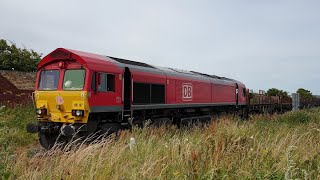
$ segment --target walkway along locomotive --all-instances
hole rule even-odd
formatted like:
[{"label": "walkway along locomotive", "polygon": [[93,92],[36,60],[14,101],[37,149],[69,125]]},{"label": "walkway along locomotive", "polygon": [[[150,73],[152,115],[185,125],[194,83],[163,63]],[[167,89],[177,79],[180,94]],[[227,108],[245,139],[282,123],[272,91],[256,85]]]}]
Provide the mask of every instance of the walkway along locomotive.
[{"label": "walkway along locomotive", "polygon": [[34,98],[38,123],[26,125],[29,133],[39,133],[40,144],[47,149],[51,148],[58,137],[66,140],[76,133],[80,136],[84,136],[94,133],[115,132],[124,127],[136,124],[143,125],[147,119],[153,123],[173,123],[178,124],[211,119],[211,114],[221,112],[247,114],[249,101],[248,91],[243,83],[231,79],[197,72],[154,66],[144,63],[61,48],[58,48],[43,58],[39,64],[35,86]]}]

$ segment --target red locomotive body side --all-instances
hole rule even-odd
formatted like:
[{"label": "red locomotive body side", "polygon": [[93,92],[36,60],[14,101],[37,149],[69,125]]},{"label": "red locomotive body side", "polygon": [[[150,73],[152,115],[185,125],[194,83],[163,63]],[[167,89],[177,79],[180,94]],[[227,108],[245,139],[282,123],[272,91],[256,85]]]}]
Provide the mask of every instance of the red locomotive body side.
[{"label": "red locomotive body side", "polygon": [[[238,104],[242,105],[246,105],[246,95],[242,93],[245,87],[242,83],[228,79],[218,79],[194,73],[183,71],[176,71],[172,69],[156,67],[152,66],[148,67],[138,67],[134,64],[128,65],[116,61],[115,58],[77,51],[60,48],[58,48],[42,60],[39,65],[39,68],[51,69],[58,68],[59,59],[72,59],[74,62],[75,68],[84,67],[86,70],[86,78],[84,90],[88,91],[90,94],[88,101],[90,107],[95,113],[95,109],[106,110],[108,106],[118,106],[117,110],[123,110],[124,96],[123,98],[124,85],[123,81],[124,77],[124,68],[129,67],[131,74],[131,86],[135,83],[160,84],[165,86],[165,99],[164,104],[178,105],[181,104],[191,104],[234,105]],[[97,72],[102,73],[113,74],[115,77],[115,88],[114,92],[97,92],[92,88],[93,78]],[[130,102],[132,105],[134,101],[133,92],[132,94],[133,88],[131,88],[131,97]],[[239,86],[237,91],[236,83]],[[49,64],[54,61],[56,63]],[[62,90],[60,86],[58,90]]]},{"label": "red locomotive body side", "polygon": [[213,99],[215,103],[231,103],[236,104],[236,86],[234,85],[227,85],[217,84],[213,84],[213,89],[212,93]]},{"label": "red locomotive body side", "polygon": [[187,104],[198,103],[196,104],[203,103],[211,103],[211,86],[210,82],[205,82],[194,80],[177,78],[177,79],[173,80],[175,81],[175,92],[174,90],[175,96],[175,101],[171,104]]},{"label": "red locomotive body side", "polygon": [[[197,80],[186,77],[186,78],[167,75],[167,77],[164,75],[156,75],[158,74],[135,72],[133,70],[133,82],[162,84],[166,85],[166,104],[178,105],[179,104],[197,104],[232,105],[236,105],[236,86],[234,82],[219,82],[207,80]],[[191,91],[191,95],[188,99],[184,97],[184,86],[188,86]],[[239,104],[246,105],[246,97],[239,93]],[[245,86],[241,84],[241,88],[245,88]]]},{"label": "red locomotive body side", "polygon": [[167,77],[166,88],[166,103],[169,104],[175,104],[176,102],[176,81],[174,77],[167,76],[169,77]]}]

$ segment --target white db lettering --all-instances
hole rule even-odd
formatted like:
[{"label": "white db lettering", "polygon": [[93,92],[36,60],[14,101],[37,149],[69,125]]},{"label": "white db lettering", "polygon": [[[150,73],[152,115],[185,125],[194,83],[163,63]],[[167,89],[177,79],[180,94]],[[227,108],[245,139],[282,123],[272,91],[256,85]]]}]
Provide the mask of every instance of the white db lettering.
[{"label": "white db lettering", "polygon": [[183,90],[182,95],[183,93],[182,100],[185,101],[192,101],[192,94],[193,96],[192,88],[192,84],[190,83],[183,83],[182,86],[182,92]]}]

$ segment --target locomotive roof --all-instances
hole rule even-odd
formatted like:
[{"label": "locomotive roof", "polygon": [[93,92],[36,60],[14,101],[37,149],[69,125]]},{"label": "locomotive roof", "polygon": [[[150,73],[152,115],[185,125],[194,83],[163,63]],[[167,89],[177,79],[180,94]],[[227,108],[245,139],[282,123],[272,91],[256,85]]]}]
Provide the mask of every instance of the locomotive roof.
[{"label": "locomotive roof", "polygon": [[135,61],[124,59],[109,56],[105,56],[112,59],[118,62],[119,63],[136,66],[151,68],[157,69],[168,72],[173,73],[175,72],[178,73],[188,74],[194,76],[198,76],[200,75],[202,77],[218,79],[223,80],[235,82],[237,82],[236,80],[224,77],[217,76],[215,75],[211,75],[194,71],[191,71],[174,68],[165,67],[153,66],[146,63]]},{"label": "locomotive roof", "polygon": [[115,65],[122,68],[127,67],[134,69],[139,70],[156,73],[166,74],[170,74],[175,75],[205,80],[213,80],[223,82],[230,82],[242,84],[241,82],[231,79],[214,75],[211,75],[194,71],[190,71],[173,68],[154,66],[146,63],[135,61],[119,58],[116,57],[99,55],[85,52],[68,49],[63,48],[59,48],[46,56],[45,56],[38,66],[39,69],[46,64],[59,59],[67,58],[76,59],[80,63],[87,67],[92,69],[96,69],[97,67],[101,67],[111,65]]}]

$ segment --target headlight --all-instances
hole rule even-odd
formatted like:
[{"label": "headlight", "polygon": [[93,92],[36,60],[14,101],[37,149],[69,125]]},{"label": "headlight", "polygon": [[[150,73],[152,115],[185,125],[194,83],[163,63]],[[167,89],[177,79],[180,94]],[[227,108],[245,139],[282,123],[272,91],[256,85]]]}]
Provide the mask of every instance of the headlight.
[{"label": "headlight", "polygon": [[37,114],[41,115],[41,109],[37,109],[39,110],[36,110]]},{"label": "headlight", "polygon": [[81,116],[82,115],[81,111],[77,110],[76,112],[76,116]]},{"label": "headlight", "polygon": [[72,116],[84,116],[84,111],[82,110],[72,110]]},{"label": "headlight", "polygon": [[47,115],[47,109],[41,108],[43,109],[36,109],[36,114],[39,115]]}]

